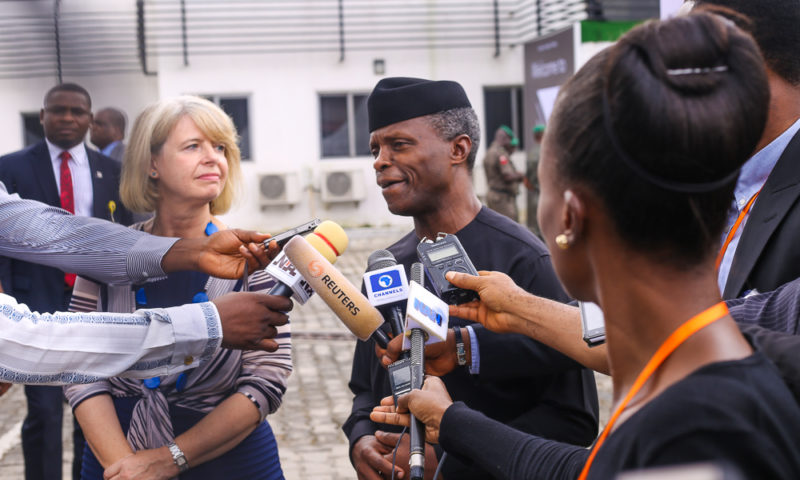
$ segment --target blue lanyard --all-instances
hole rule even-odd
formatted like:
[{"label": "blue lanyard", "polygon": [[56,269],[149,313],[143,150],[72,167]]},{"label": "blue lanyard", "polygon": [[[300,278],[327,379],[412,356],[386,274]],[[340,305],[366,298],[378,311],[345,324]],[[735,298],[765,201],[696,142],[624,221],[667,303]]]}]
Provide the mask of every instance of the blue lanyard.
[{"label": "blue lanyard", "polygon": [[[135,294],[135,299],[138,308],[145,307],[148,303],[146,290],[144,286],[138,288]],[[161,384],[161,377],[152,377],[147,379],[143,380],[144,385],[149,389],[157,389]],[[192,303],[202,303],[210,301],[205,289],[197,293],[192,298]],[[185,388],[187,380],[186,372],[182,372],[178,377],[176,384],[176,389],[179,393]],[[204,232],[208,237],[218,231],[218,227],[210,221],[206,226]]]}]

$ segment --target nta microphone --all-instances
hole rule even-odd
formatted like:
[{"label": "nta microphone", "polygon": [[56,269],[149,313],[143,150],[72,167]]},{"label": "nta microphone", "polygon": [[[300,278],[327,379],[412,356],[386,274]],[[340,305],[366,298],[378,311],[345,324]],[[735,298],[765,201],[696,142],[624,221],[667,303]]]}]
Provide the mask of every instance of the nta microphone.
[{"label": "nta microphone", "polygon": [[441,342],[446,340],[448,331],[449,315],[449,305],[422,286],[425,278],[424,271],[421,263],[414,263],[411,268],[411,280],[409,286],[409,295],[406,310],[406,322],[402,349],[406,350],[411,348],[410,338],[413,331],[417,329],[422,330],[426,344]]},{"label": "nta microphone", "polygon": [[[265,269],[278,283],[270,290],[270,294],[279,296],[292,297],[301,304],[305,303],[313,293],[313,290],[299,273],[285,253],[281,251]],[[313,232],[306,237],[307,242],[311,245],[331,263],[335,263],[337,258],[348,247],[348,237],[342,228],[334,222],[327,220],[316,227]]]},{"label": "nta microphone", "polygon": [[404,328],[404,309],[408,296],[408,284],[403,266],[398,264],[393,254],[387,250],[378,250],[369,255],[367,269],[363,277],[369,302],[381,312],[384,318],[388,321],[394,335],[402,335]]},{"label": "nta microphone", "polygon": [[383,322],[380,312],[372,306],[356,287],[304,238],[299,236],[291,239],[286,245],[283,250],[286,255],[300,274],[325,303],[329,306],[350,331],[360,339],[365,341],[371,336],[384,349],[388,343],[388,337],[380,328]]},{"label": "nta microphone", "polygon": [[[411,281],[406,316],[406,335],[404,339],[404,344],[410,339],[410,365],[411,389],[422,389],[424,374],[424,346],[427,339],[430,343],[446,339],[449,316],[449,307],[441,300],[424,288],[424,269],[422,263],[414,263],[411,267]],[[412,415],[410,425],[410,436],[409,463],[411,480],[423,480],[425,467],[425,428],[423,423]]]}]

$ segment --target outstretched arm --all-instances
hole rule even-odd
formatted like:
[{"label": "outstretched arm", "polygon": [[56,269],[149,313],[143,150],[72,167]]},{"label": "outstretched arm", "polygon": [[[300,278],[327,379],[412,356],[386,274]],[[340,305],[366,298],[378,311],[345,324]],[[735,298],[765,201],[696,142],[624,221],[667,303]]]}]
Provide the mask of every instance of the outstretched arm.
[{"label": "outstretched arm", "polygon": [[277,333],[276,326],[285,324],[288,318],[282,312],[290,310],[293,304],[289,299],[253,292],[227,294],[211,302],[160,309],[140,310],[131,314],[107,313],[67,313],[41,314],[31,311],[8,295],[0,294],[0,380],[16,383],[43,384],[90,383],[125,372],[126,377],[145,378],[169,374],[195,367],[209,358],[220,345],[235,348],[275,350],[279,346],[273,339]]},{"label": "outstretched arm", "polygon": [[371,416],[374,421],[402,425],[409,425],[409,411],[426,425],[426,441],[440,443],[445,450],[459,456],[468,458],[495,477],[506,479],[531,478],[557,478],[562,479],[577,478],[590,452],[584,448],[544,439],[524,433],[487,417],[481,413],[470,409],[461,402],[453,403],[440,378],[427,376],[422,390],[415,390],[398,398],[398,408],[394,407],[392,397],[383,398],[380,406],[375,408]]},{"label": "outstretched arm", "polygon": [[582,327],[579,308],[532,295],[518,286],[504,273],[480,271],[478,276],[452,272],[447,273],[447,279],[456,286],[476,291],[480,297],[479,301],[450,307],[450,314],[484,324],[487,329],[500,333],[518,333],[526,335],[559,351],[585,366],[602,373],[609,373],[605,346],[589,347],[582,339]]},{"label": "outstretched arm", "polygon": [[26,261],[55,267],[112,284],[135,283],[163,277],[165,272],[181,270],[200,270],[218,277],[235,278],[241,276],[245,260],[249,263],[252,271],[265,265],[279,250],[274,243],[267,252],[262,243],[269,235],[239,230],[224,231],[207,238],[194,240],[156,237],[99,219],[73,216],[64,211],[33,200],[23,200],[17,194],[9,195],[0,181],[0,254]]}]

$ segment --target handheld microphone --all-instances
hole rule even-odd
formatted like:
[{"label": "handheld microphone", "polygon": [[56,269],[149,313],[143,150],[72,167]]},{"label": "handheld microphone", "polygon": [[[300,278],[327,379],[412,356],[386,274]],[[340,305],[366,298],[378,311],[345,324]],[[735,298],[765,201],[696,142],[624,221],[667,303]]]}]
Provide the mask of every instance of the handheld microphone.
[{"label": "handheld microphone", "polygon": [[398,264],[393,254],[387,250],[377,250],[368,257],[367,270],[363,277],[368,299],[372,305],[378,309],[389,323],[395,336],[403,334],[404,316],[404,309],[408,296],[408,284],[403,266]]},{"label": "handheld microphone", "polygon": [[424,344],[430,344],[445,341],[447,337],[449,320],[449,306],[430,291],[426,290],[418,280],[424,281],[424,270],[421,264],[415,262],[412,266],[408,300],[406,311],[406,323],[402,349],[406,350],[411,348],[411,334],[416,330],[420,330],[424,337]]},{"label": "handheld microphone", "polygon": [[[301,304],[305,304],[314,292],[304,278],[297,271],[290,259],[286,256],[285,252],[280,252],[267,267],[266,270],[278,283],[270,290],[269,294],[281,296],[291,297]],[[305,239],[332,264],[337,258],[348,247],[348,237],[342,228],[334,222],[327,220],[317,226],[312,233]]]},{"label": "handheld microphone", "polygon": [[304,237],[296,236],[287,243],[283,250],[296,269],[309,285],[329,307],[353,334],[364,342],[371,337],[384,349],[387,345],[389,340],[387,334],[379,328],[383,323],[383,318],[380,313],[342,273],[332,266],[330,261],[318,251]]},{"label": "handheld microphone", "polygon": [[[411,353],[410,357],[411,389],[422,389],[424,377],[424,351],[425,337],[431,338],[424,326],[420,326],[420,322],[425,326],[430,319],[437,323],[436,327],[441,327],[444,319],[444,333],[446,337],[447,323],[447,317],[438,312],[436,307],[429,307],[423,300],[428,300],[422,292],[432,295],[424,289],[424,270],[422,264],[417,262],[411,266],[411,293],[408,300],[406,330],[410,330]],[[423,480],[425,467],[425,425],[412,414],[410,425],[410,446],[409,455],[410,479],[415,480]],[[450,312],[445,303],[443,311],[446,313]],[[425,316],[414,315],[415,312],[419,313],[424,312]],[[441,333],[438,328],[433,328],[432,331]],[[441,310],[441,304],[437,307]],[[438,298],[434,297],[443,304]]]}]

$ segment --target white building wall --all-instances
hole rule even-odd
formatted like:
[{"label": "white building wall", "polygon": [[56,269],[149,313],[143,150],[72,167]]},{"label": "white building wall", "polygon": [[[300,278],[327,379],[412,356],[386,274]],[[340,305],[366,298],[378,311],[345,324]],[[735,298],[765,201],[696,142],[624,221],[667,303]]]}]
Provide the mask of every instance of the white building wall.
[{"label": "white building wall", "polygon": [[[342,63],[338,61],[338,54],[320,54],[212,57],[190,58],[190,66],[184,67],[181,59],[171,58],[162,59],[158,66],[159,95],[163,97],[189,93],[249,96],[250,108],[252,162],[244,162],[245,190],[242,200],[224,219],[232,225],[275,230],[297,224],[315,216],[336,221],[345,225],[411,225],[410,220],[390,214],[375,183],[371,157],[321,159],[320,144],[319,93],[369,93],[380,78],[373,73],[374,53],[351,52]],[[522,64],[521,49],[513,49],[494,59],[492,50],[483,49],[479,51],[464,50],[387,52],[379,57],[385,60],[386,76],[404,76],[456,80],[463,85],[479,118],[483,118],[483,87],[517,85],[522,83]],[[353,203],[325,205],[320,198],[320,186],[323,179],[322,171],[329,168],[358,170],[362,172],[365,197],[357,206]],[[258,173],[295,172],[300,180],[300,203],[293,207],[270,207],[262,211],[258,207]],[[486,190],[481,165],[477,164],[475,171],[479,194]],[[478,157],[479,161],[487,143],[482,141]]]},{"label": "white building wall", "polygon": [[[481,122],[484,118],[483,88],[491,86],[517,86],[523,83],[523,48],[508,45],[507,37],[516,33],[508,8],[529,11],[524,2],[501,1],[501,33],[505,39],[498,58],[491,46],[479,48],[424,48],[364,51],[357,48],[346,49],[345,58],[340,63],[338,50],[314,54],[269,54],[191,55],[194,42],[209,42],[202,28],[189,28],[189,66],[177,55],[159,55],[160,41],[148,42],[148,68],[158,76],[146,76],[141,73],[98,75],[67,74],[63,79],[83,84],[92,94],[95,107],[114,106],[127,112],[131,123],[144,106],[160,98],[186,93],[249,96],[252,162],[244,162],[245,186],[240,202],[223,219],[231,225],[276,231],[316,217],[333,219],[345,225],[411,225],[410,220],[390,214],[375,183],[371,157],[320,159],[319,93],[368,93],[381,77],[373,74],[373,59],[383,58],[386,66],[385,76],[414,76],[426,78],[456,80],[464,86]],[[0,113],[0,154],[21,148],[23,135],[20,113],[39,111],[45,91],[57,82],[55,75],[49,78],[0,80],[0,100],[5,107]],[[320,198],[320,188],[325,168],[350,168],[361,172],[364,200],[358,203],[326,205]],[[259,208],[258,173],[294,172],[298,178],[299,201],[294,207]],[[111,23],[135,17],[135,1],[109,2],[105,0],[63,0],[61,9],[65,19],[86,12],[103,11]],[[453,44],[445,30],[454,31],[448,23],[441,32],[435,26],[446,20],[436,16],[437,2],[430,2],[430,17],[393,15],[392,25],[429,26],[429,34],[415,37],[413,44]],[[14,13],[9,8],[19,9],[23,14],[38,10],[46,17],[52,10],[52,2],[44,0],[3,2],[2,13]],[[484,132],[475,170],[476,193],[483,195],[486,189],[481,160],[494,132]],[[481,37],[480,44],[487,45],[486,36],[492,32],[482,23],[480,29],[465,27],[454,34]],[[159,3],[145,1],[149,25],[155,25],[154,12],[167,9],[175,19],[177,13]],[[163,31],[168,43],[180,38],[180,28]],[[378,1],[366,10],[376,18],[385,15]],[[319,13],[315,6],[329,3],[304,0],[308,14]],[[524,152],[512,156],[519,169],[524,169]],[[520,208],[525,204],[523,193],[519,198]],[[347,6],[345,24],[350,21]],[[442,0],[441,5],[452,4],[449,0]]]}]

